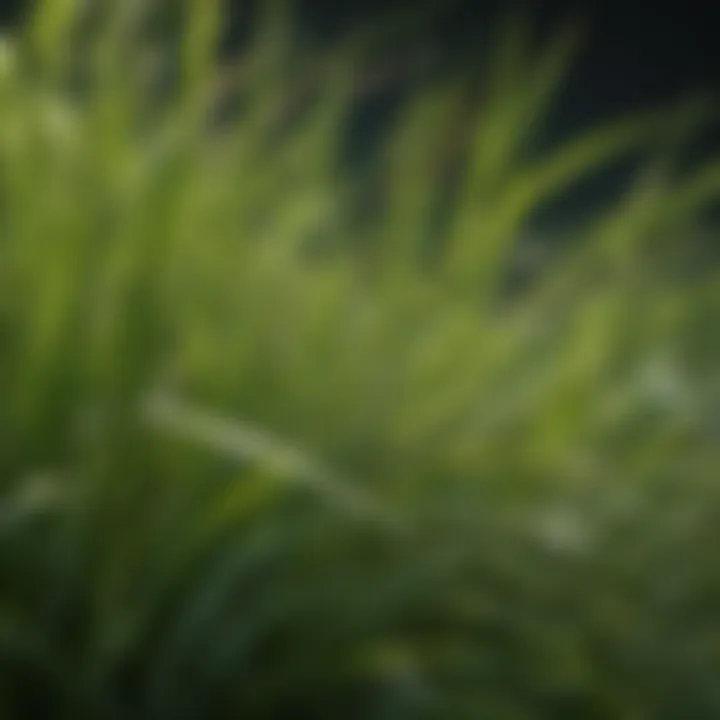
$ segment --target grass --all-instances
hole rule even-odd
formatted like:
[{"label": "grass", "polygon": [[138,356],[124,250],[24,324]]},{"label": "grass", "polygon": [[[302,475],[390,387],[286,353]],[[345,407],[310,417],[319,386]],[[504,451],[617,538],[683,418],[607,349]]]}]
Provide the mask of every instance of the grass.
[{"label": "grass", "polygon": [[[710,718],[718,716],[718,576],[714,560],[718,509],[718,272],[690,238],[720,190],[718,161],[682,170],[679,151],[707,108],[687,103],[593,129],[538,155],[534,143],[571,56],[573,29],[532,55],[519,24],[503,35],[480,83],[430,82],[406,102],[367,178],[381,197],[361,218],[362,179],[340,163],[363,44],[348,44],[320,54],[293,49],[289,24],[273,14],[238,63],[221,72],[215,57],[222,10],[214,0],[163,5],[164,26],[142,2],[91,4],[47,0],[0,51],[0,717],[82,718]],[[536,213],[600,170],[626,158],[642,159],[623,196],[580,224],[549,261],[518,274],[531,251],[523,239]],[[456,150],[446,144],[456,127],[467,128]]]}]

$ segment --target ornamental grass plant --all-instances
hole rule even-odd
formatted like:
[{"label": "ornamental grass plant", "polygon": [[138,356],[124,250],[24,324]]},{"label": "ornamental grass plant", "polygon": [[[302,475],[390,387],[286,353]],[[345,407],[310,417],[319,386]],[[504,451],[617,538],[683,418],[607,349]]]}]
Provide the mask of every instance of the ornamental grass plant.
[{"label": "ornamental grass plant", "polygon": [[[485,719],[578,718],[700,720],[720,717],[720,574],[715,553],[720,542],[720,271],[714,235],[696,241],[706,213],[720,197],[720,162],[683,163],[683,147],[713,107],[685,102],[608,122],[538,150],[537,141],[572,58],[575,30],[562,31],[542,48],[531,47],[520,23],[500,33],[481,72],[470,79],[435,78],[408,92],[383,132],[382,146],[360,173],[343,162],[362,69],[376,47],[364,36],[316,50],[293,42],[293,23],[274,5],[236,61],[219,57],[224,13],[217,0],[167,2],[44,0],[0,46],[0,718],[163,720],[230,718]],[[633,164],[621,193],[556,237],[530,241],[528,229],[544,209],[618,161]]]}]

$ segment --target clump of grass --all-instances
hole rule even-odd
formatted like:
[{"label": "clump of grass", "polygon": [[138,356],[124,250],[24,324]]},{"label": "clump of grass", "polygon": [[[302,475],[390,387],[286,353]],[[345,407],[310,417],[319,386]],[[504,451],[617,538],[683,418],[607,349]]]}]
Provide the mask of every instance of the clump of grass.
[{"label": "clump of grass", "polygon": [[[717,577],[712,554],[718,508],[718,270],[693,267],[689,231],[720,188],[717,161],[678,176],[665,152],[696,121],[696,107],[683,106],[593,129],[536,158],[527,149],[566,68],[572,32],[530,57],[521,34],[508,33],[486,74],[479,111],[465,104],[464,89],[441,83],[418,92],[400,115],[374,176],[383,187],[381,208],[360,224],[353,209],[353,178],[338,163],[353,92],[356,52],[342,47],[323,58],[293,52],[282,18],[273,17],[237,66],[220,73],[215,54],[223,13],[215,0],[165,7],[129,2],[90,5],[46,0],[25,28],[0,47],[0,674],[0,712],[9,717],[197,718],[254,717],[446,718],[603,717],[709,718],[717,716]],[[605,164],[638,152],[657,159],[621,199],[582,224],[558,256],[509,292],[527,223],[537,211]],[[444,200],[444,144],[458,116],[472,119],[453,197]],[[177,33],[157,34],[158,11],[183,20]]]}]

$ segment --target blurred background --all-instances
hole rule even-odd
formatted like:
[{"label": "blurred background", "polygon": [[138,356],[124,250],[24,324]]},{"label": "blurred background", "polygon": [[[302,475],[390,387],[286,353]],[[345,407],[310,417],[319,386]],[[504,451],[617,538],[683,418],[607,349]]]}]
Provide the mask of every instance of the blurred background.
[{"label": "blurred background", "polygon": [[[368,89],[358,115],[352,142],[355,157],[367,156],[403,91],[439,73],[450,76],[470,74],[479,67],[494,33],[509,17],[523,15],[531,19],[536,42],[542,45],[562,23],[575,22],[583,40],[541,142],[550,143],[581,128],[628,112],[702,94],[717,98],[720,87],[720,53],[716,39],[717,12],[711,2],[692,0],[675,5],[611,0],[540,0],[510,3],[499,0],[346,0],[298,0],[293,11],[298,36],[311,45],[332,43],[362,28],[384,25],[397,29],[388,35],[392,48],[385,47],[373,68],[366,69]],[[616,193],[630,166],[624,165],[599,174],[561,202],[551,218],[551,224]],[[240,49],[251,33],[252,20],[264,3],[253,0],[226,0],[222,34],[226,54]],[[686,155],[690,159],[706,156],[720,150],[720,122],[713,120],[695,135]],[[0,5],[0,25],[14,27],[31,12],[32,3],[25,0],[4,0]]]},{"label": "blurred background", "polygon": [[[327,40],[346,33],[361,24],[406,17],[413,43],[432,55],[433,61],[450,68],[461,68],[482,55],[484,41],[503,16],[520,12],[531,16],[536,34],[541,40],[561,21],[578,18],[584,26],[585,39],[558,113],[557,130],[696,91],[714,91],[720,86],[720,58],[715,35],[716,10],[711,3],[693,0],[674,5],[602,0],[575,2],[568,0],[541,0],[515,4],[496,0],[454,0],[415,2],[408,0],[302,0],[294,4],[299,30],[309,38]],[[247,32],[246,21],[258,4],[247,0],[227,0],[223,31],[228,48],[238,44]],[[4,0],[0,5],[0,23],[6,27],[15,26],[31,12],[32,3],[25,0]]]},{"label": "blurred background", "polygon": [[0,719],[219,720],[346,720],[713,720],[720,717],[720,483],[720,316],[718,63],[711,10],[692,0],[672,9],[601,3],[343,2],[249,3],[202,0],[41,0],[3,4],[0,44]]}]

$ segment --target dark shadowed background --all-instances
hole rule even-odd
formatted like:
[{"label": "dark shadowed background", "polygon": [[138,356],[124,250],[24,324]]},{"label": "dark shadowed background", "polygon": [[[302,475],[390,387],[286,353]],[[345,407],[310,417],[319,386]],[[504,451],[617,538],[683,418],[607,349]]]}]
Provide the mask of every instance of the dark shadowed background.
[{"label": "dark shadowed background", "polygon": [[[657,106],[702,93],[720,99],[720,45],[716,36],[720,11],[712,1],[694,0],[668,4],[621,0],[514,2],[497,0],[339,0],[295,0],[296,18],[302,36],[309,42],[333,40],[362,27],[394,19],[407,24],[418,21],[406,47],[424,52],[444,72],[465,72],[479,62],[500,21],[513,13],[526,13],[532,18],[539,43],[564,21],[579,19],[586,36],[548,132],[549,139],[563,137],[579,128],[641,108]],[[396,87],[402,85],[402,78],[360,115],[356,144],[360,157],[374,136]],[[227,0],[226,38],[229,49],[238,44],[254,8],[261,6],[263,1]],[[703,156],[720,151],[720,123],[714,120],[699,139],[692,153]],[[0,0],[0,24],[14,23],[33,6],[27,0]],[[616,186],[616,177],[611,174],[588,192],[595,198]],[[433,7],[434,11],[421,20],[422,8]]]},{"label": "dark shadowed background", "polygon": [[[712,1],[694,0],[665,4],[647,1],[597,0],[593,2],[572,2],[568,0],[545,0],[541,2],[514,3],[500,0],[445,0],[434,4],[440,9],[437,18],[422,32],[427,41],[439,45],[457,62],[474,55],[482,41],[484,31],[499,15],[513,9],[530,13],[544,34],[558,21],[575,15],[585,17],[589,31],[584,53],[579,61],[573,84],[572,105],[567,111],[579,120],[666,99],[698,89],[720,89],[720,45],[717,38],[720,11]],[[328,36],[341,33],[368,19],[379,19],[405,11],[409,16],[417,13],[417,8],[429,4],[420,0],[302,0],[296,3],[302,21],[309,30]],[[4,24],[11,22],[33,5],[29,0],[0,0],[0,20]],[[247,0],[226,0],[235,24],[241,24],[242,9],[248,5]]]}]

